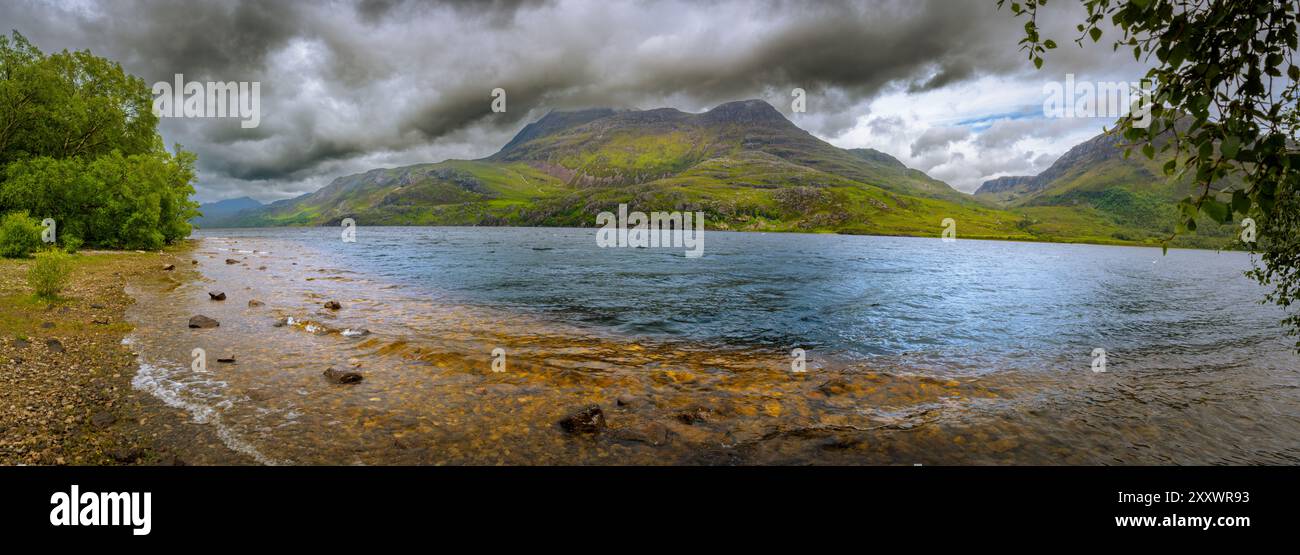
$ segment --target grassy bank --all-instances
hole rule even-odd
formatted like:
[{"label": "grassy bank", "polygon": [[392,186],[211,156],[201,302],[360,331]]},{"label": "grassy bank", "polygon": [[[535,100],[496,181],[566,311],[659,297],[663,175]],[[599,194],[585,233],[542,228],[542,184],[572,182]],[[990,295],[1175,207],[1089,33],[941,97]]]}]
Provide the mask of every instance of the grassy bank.
[{"label": "grassy bank", "polygon": [[165,279],[188,279],[188,245],[161,252],[89,252],[73,256],[70,282],[55,300],[36,299],[25,278],[32,260],[0,259],[0,370],[0,464],[85,465],[137,464],[226,464],[248,462],[224,447],[209,428],[192,422],[188,414],[165,405],[130,385],[138,366],[135,355],[122,339],[132,330],[124,315],[133,301],[124,288],[130,280],[156,278],[167,264],[177,267]]}]

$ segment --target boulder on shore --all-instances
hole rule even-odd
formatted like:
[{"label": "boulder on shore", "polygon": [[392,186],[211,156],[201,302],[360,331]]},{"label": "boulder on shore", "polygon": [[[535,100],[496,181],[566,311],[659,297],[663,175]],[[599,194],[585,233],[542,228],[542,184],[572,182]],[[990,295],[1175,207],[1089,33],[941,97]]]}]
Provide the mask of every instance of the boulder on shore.
[{"label": "boulder on shore", "polygon": [[188,324],[189,328],[214,328],[220,325],[218,321],[209,317],[201,315],[196,315],[191,318]]},{"label": "boulder on shore", "polygon": [[325,370],[323,374],[330,382],[337,384],[354,384],[362,381],[363,377],[360,373],[347,371],[340,371],[331,367]]},{"label": "boulder on shore", "polygon": [[165,271],[171,271],[175,269],[175,265],[173,264],[166,264],[168,265],[164,265],[162,269]]},{"label": "boulder on shore", "polygon": [[559,424],[564,431],[571,434],[592,434],[602,432],[606,427],[606,422],[602,410],[599,405],[593,404],[585,406],[561,420]]}]

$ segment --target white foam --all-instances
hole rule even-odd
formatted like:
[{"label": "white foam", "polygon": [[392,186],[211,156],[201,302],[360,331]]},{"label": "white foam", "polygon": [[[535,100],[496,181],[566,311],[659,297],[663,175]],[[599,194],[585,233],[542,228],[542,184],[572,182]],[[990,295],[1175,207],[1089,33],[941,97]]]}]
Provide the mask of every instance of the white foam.
[{"label": "white foam", "polygon": [[[186,393],[187,385],[171,377],[177,370],[171,370],[142,361],[132,382],[133,387],[151,394],[169,406],[187,411],[196,423],[212,425],[223,444],[235,451],[249,456],[261,464],[271,466],[280,465],[289,463],[271,458],[261,453],[252,445],[238,436],[224,424],[217,409],[211,406],[188,399]],[[219,402],[216,406],[229,406],[229,400]]]}]

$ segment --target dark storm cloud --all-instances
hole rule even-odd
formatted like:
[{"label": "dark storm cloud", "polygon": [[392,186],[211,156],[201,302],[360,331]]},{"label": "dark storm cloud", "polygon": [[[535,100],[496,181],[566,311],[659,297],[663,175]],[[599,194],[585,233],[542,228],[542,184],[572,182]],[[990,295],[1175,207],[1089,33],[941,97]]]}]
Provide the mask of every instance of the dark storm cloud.
[{"label": "dark storm cloud", "polygon": [[[262,82],[262,126],[243,130],[235,120],[165,120],[160,127],[168,143],[179,142],[199,155],[200,197],[205,200],[250,194],[266,201],[313,190],[333,177],[375,167],[490,155],[524,124],[551,109],[603,106],[703,110],[724,101],[760,97],[788,113],[791,88],[808,91],[808,113],[790,114],[798,124],[822,136],[837,136],[866,116],[901,127],[886,114],[867,114],[867,104],[885,91],[937,91],[982,77],[1023,75],[1030,70],[1015,44],[1022,23],[984,1],[785,2],[740,0],[708,2],[491,1],[415,2],[396,0],[343,0],[315,3],[214,0],[187,2],[140,0],[41,4],[19,0],[0,4],[0,18],[47,50],[86,48],[122,62],[125,68],[153,83],[183,72],[188,79]],[[1063,46],[1049,62],[1080,71],[1099,68],[1110,57],[1073,52]],[[920,133],[910,138],[925,157],[936,158],[950,141],[932,147]],[[507,113],[490,112],[491,89],[507,90]],[[1048,29],[1065,30],[1078,18],[1066,17]],[[1064,31],[1056,35],[1063,45],[1073,36]]]}]

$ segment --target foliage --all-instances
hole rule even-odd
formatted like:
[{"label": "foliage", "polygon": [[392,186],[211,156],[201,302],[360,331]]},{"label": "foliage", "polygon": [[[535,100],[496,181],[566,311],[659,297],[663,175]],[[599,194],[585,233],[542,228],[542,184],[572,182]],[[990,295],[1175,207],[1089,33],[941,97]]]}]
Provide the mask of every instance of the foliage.
[{"label": "foliage", "polygon": [[36,254],[35,258],[28,270],[27,281],[34,290],[37,297],[45,299],[55,299],[67,284],[71,270],[71,256],[58,249],[49,249]]},{"label": "foliage", "polygon": [[176,147],[175,154],[168,152],[156,130],[158,120],[151,110],[151,92],[142,79],[126,74],[118,64],[84,51],[44,54],[16,31],[11,38],[0,35],[0,167],[0,211],[24,210],[40,218],[54,218],[60,235],[67,233],[92,246],[153,249],[186,237],[190,231],[188,220],[197,214],[197,204],[192,202],[195,156]]},{"label": "foliage", "polygon": [[63,245],[63,250],[69,254],[73,254],[77,253],[83,244],[83,241],[78,237],[74,235],[68,235],[66,234],[61,237],[61,241]]},{"label": "foliage", "polygon": [[0,222],[0,256],[7,258],[21,258],[29,255],[41,246],[41,228],[38,222],[28,216],[26,212],[20,212],[7,213]]},{"label": "foliage", "polygon": [[[1151,125],[1145,129],[1134,126],[1134,117],[1121,118],[1116,131],[1151,160],[1158,150],[1175,153],[1163,168],[1167,175],[1192,175],[1200,191],[1180,202],[1177,232],[1196,231],[1198,217],[1218,222],[1232,222],[1235,214],[1257,222],[1258,239],[1252,246],[1260,255],[1260,262],[1248,275],[1273,288],[1267,299],[1284,307],[1300,300],[1300,214],[1300,151],[1297,147],[1297,127],[1300,123],[1300,66],[1295,62],[1300,4],[1290,1],[1214,0],[1080,0],[1086,9],[1086,20],[1079,24],[1077,43],[1100,42],[1108,29],[1119,35],[1112,42],[1112,50],[1128,52],[1152,65],[1145,77],[1152,83]],[[1021,46],[1038,68],[1042,66],[1042,56],[1057,45],[1039,34],[1037,22],[1038,10],[1047,0],[1025,0],[1009,4],[1014,15],[1027,18]],[[1284,321],[1293,334],[1300,334],[1300,314],[1293,314]],[[1230,176],[1238,177],[1241,184],[1220,190],[1212,186]]]}]

